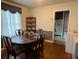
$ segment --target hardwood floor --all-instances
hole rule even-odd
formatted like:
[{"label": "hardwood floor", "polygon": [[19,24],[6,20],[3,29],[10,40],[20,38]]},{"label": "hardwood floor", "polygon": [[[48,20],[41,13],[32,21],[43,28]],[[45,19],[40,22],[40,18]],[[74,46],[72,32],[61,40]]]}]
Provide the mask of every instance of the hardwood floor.
[{"label": "hardwood floor", "polygon": [[[44,57],[39,58],[42,59],[72,59],[72,58],[71,54],[65,53],[65,47],[66,46],[55,43],[51,44],[53,43],[49,43],[45,42],[44,45]],[[21,56],[16,59],[26,59],[24,53],[23,55],[19,55]],[[10,57],[10,59],[13,59],[13,57]]]},{"label": "hardwood floor", "polygon": [[55,43],[51,44],[53,43],[45,43],[44,46],[45,44],[44,51],[44,57],[40,58],[43,59],[72,59],[72,58],[71,54],[65,53],[65,47],[66,46]]}]

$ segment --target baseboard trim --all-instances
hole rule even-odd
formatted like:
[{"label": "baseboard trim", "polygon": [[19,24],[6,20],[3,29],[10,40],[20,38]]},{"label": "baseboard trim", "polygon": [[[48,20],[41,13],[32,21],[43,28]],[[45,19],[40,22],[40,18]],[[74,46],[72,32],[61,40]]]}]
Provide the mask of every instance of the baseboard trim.
[{"label": "baseboard trim", "polygon": [[65,42],[57,41],[59,40],[54,40],[54,42],[60,44],[65,45]]},{"label": "baseboard trim", "polygon": [[49,40],[43,40],[46,42],[53,43],[53,41]]}]

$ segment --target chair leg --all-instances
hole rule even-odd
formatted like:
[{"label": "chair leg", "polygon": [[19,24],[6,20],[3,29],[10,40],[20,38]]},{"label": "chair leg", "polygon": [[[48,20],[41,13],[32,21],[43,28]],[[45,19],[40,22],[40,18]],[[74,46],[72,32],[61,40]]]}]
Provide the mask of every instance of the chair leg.
[{"label": "chair leg", "polygon": [[42,52],[42,57],[44,57],[43,53],[43,49]]},{"label": "chair leg", "polygon": [[9,59],[9,54],[7,54],[7,59]]},{"label": "chair leg", "polygon": [[43,44],[41,49],[42,57],[44,57],[43,52]]},{"label": "chair leg", "polygon": [[16,59],[16,56],[14,56],[14,59]]}]

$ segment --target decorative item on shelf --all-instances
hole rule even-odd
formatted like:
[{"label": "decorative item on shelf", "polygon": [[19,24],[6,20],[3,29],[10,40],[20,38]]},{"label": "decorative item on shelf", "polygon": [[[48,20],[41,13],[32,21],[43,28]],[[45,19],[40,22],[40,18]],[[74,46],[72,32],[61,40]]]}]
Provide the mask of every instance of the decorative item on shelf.
[{"label": "decorative item on shelf", "polygon": [[31,32],[31,31],[35,33],[36,31],[36,17],[27,17],[26,20],[26,27],[27,31]]}]

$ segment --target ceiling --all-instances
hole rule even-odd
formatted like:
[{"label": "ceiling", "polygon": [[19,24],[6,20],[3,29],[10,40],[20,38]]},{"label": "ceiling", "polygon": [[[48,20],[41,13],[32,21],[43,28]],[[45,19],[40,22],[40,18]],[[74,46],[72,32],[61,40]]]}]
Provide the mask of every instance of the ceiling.
[{"label": "ceiling", "polygon": [[32,8],[35,7],[46,6],[46,5],[55,4],[67,2],[74,1],[78,1],[76,0],[8,0],[10,1],[21,4],[22,5],[24,5]]}]

